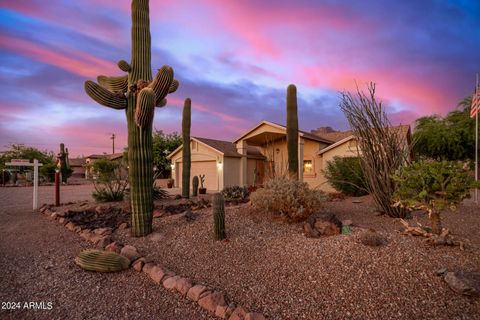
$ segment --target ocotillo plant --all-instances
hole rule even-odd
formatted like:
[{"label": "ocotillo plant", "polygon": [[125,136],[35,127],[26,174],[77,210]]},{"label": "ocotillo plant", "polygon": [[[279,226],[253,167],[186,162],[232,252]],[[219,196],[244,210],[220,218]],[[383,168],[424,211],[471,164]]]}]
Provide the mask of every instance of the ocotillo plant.
[{"label": "ocotillo plant", "polygon": [[132,24],[131,35],[132,39],[131,64],[121,59],[117,64],[120,69],[128,74],[123,76],[115,77],[99,76],[96,83],[92,81],[85,81],[85,89],[88,95],[99,104],[115,109],[125,110],[128,126],[128,159],[130,192],[130,202],[132,214],[132,225],[131,232],[133,236],[144,236],[151,233],[153,204],[152,193],[153,164],[152,127],[155,106],[161,107],[166,105],[166,95],[177,90],[179,83],[174,78],[173,68],[167,66],[163,66],[152,81],[151,60],[151,42],[149,16],[149,0],[132,0]]},{"label": "ocotillo plant", "polygon": [[224,198],[221,193],[217,193],[213,195],[212,206],[214,222],[214,234],[216,240],[221,240],[225,239],[225,217],[224,202]]},{"label": "ocotillo plant", "polygon": [[185,99],[183,112],[182,127],[183,148],[182,155],[182,198],[189,198],[190,177],[191,161],[190,138],[191,116],[191,102],[190,98]]},{"label": "ocotillo plant", "polygon": [[297,99],[296,88],[294,84],[290,84],[287,89],[286,106],[287,111],[286,124],[287,137],[288,159],[288,169],[289,173],[292,178],[298,179],[298,166],[299,168],[298,159],[298,122]]},{"label": "ocotillo plant", "polygon": [[61,143],[60,146],[60,151],[57,157],[60,163],[60,167],[61,177],[63,183],[67,183],[68,176],[69,172],[68,164],[68,152],[65,152],[65,147],[63,143]]},{"label": "ocotillo plant", "polygon": [[197,196],[198,189],[199,183],[199,181],[198,176],[194,176],[192,180],[192,196]]}]

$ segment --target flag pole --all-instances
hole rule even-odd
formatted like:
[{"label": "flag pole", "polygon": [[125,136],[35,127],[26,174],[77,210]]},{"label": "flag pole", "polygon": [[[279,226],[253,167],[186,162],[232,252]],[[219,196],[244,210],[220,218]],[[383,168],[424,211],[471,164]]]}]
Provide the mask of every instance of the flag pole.
[{"label": "flag pole", "polygon": [[[475,145],[475,181],[478,181],[479,177],[478,158],[478,116],[480,105],[480,101],[478,102],[477,103],[476,117],[475,138],[476,136]],[[474,96],[472,98],[472,102],[478,93],[479,89],[479,75],[477,72],[476,77],[476,84]],[[478,188],[475,188],[475,201],[478,205],[479,198],[478,200]]]}]

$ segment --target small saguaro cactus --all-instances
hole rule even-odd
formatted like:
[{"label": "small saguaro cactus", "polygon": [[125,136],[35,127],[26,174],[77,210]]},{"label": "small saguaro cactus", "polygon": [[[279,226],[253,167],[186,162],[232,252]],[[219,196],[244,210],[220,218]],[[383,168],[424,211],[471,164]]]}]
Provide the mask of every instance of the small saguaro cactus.
[{"label": "small saguaro cactus", "polygon": [[299,172],[298,171],[299,167],[298,152],[298,122],[297,99],[297,91],[295,85],[291,84],[287,87],[286,107],[287,111],[286,124],[287,137],[288,159],[288,169],[290,177],[293,178],[298,179]]},{"label": "small saguaro cactus", "polygon": [[65,151],[65,147],[63,143],[61,143],[60,146],[60,151],[57,157],[58,157],[60,168],[62,183],[67,183],[67,180],[69,175],[68,156],[68,147]]},{"label": "small saguaro cactus", "polygon": [[189,198],[189,192],[191,161],[190,137],[191,119],[191,102],[190,98],[185,99],[183,112],[182,127],[183,148],[182,155],[182,198]]},{"label": "small saguaro cactus", "polygon": [[84,269],[89,271],[104,272],[115,272],[123,270],[128,268],[130,264],[130,260],[127,258],[114,252],[97,250],[92,249],[88,249],[79,253],[79,254],[75,259],[75,263]]},{"label": "small saguaro cactus", "polygon": [[194,176],[192,180],[192,196],[197,196],[198,189],[199,183],[199,181],[198,176]]},{"label": "small saguaro cactus", "polygon": [[130,192],[130,203],[132,214],[132,222],[131,235],[137,237],[144,236],[152,232],[153,196],[152,192],[153,164],[152,125],[155,107],[164,107],[167,102],[165,98],[167,94],[175,92],[180,84],[174,78],[174,73],[172,67],[166,65],[159,69],[154,79],[152,79],[151,60],[151,42],[148,0],[132,0],[131,59],[131,63],[121,60],[117,63],[119,69],[127,73],[126,75],[109,77],[105,76],[97,76],[97,82],[85,81],[85,90],[92,99],[103,106],[125,111],[128,125],[128,160]]},{"label": "small saguaro cactus", "polygon": [[224,198],[221,193],[217,193],[213,195],[212,206],[214,222],[214,234],[216,240],[222,240],[226,238],[225,231],[225,219]]}]

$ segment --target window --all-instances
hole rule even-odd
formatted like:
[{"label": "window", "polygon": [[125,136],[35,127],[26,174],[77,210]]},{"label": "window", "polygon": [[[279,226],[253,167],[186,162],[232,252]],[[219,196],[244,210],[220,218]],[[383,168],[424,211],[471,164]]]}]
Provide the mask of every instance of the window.
[{"label": "window", "polygon": [[304,160],[303,163],[303,172],[308,174],[309,173],[313,173],[313,161],[311,160]]}]

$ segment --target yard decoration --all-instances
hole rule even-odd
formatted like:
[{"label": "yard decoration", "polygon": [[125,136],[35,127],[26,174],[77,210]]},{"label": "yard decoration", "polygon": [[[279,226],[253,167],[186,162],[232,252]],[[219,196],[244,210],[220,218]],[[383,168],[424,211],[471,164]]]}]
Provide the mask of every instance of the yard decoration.
[{"label": "yard decoration", "polygon": [[205,174],[201,174],[203,175],[199,175],[200,183],[201,186],[200,187],[198,190],[199,194],[206,194],[207,189],[204,186],[205,178]]},{"label": "yard decoration", "polygon": [[115,272],[124,270],[128,268],[130,264],[130,260],[127,258],[114,252],[108,251],[104,251],[92,249],[88,249],[79,253],[79,254],[75,259],[75,263],[85,270],[99,272]]},{"label": "yard decoration", "polygon": [[191,102],[190,98],[185,99],[183,112],[182,125],[183,150],[182,157],[182,198],[189,198],[190,182],[191,157],[190,142],[191,115]]},{"label": "yard decoration", "polygon": [[[393,178],[397,183],[397,189],[395,190],[394,197],[397,201],[396,205],[402,207],[414,210],[423,210],[427,212],[431,222],[431,234],[440,235],[445,239],[448,235],[448,230],[442,228],[440,213],[443,210],[448,209],[455,210],[457,205],[463,200],[470,197],[470,188],[474,187],[473,179],[463,167],[462,163],[446,161],[421,160],[404,167],[397,171]],[[429,230],[425,228],[413,228],[408,231],[412,234],[418,233],[418,235],[428,236]],[[404,224],[407,229],[410,226]]]},{"label": "yard decoration", "polygon": [[298,169],[299,165],[298,154],[298,121],[297,100],[296,89],[295,85],[291,84],[287,87],[286,108],[287,115],[286,124],[287,137],[288,159],[288,168],[289,174],[291,178],[298,179]]},{"label": "yard decoration", "polygon": [[225,217],[224,202],[224,198],[221,193],[217,193],[213,195],[212,204],[214,223],[214,234],[216,240],[221,240],[225,239]]},{"label": "yard decoration", "polygon": [[357,153],[360,158],[360,162],[365,179],[365,185],[368,193],[372,195],[377,210],[391,217],[405,218],[409,211],[399,206],[393,207],[393,194],[395,190],[395,182],[391,175],[404,164],[409,162],[410,147],[405,136],[398,130],[392,128],[382,103],[376,100],[375,93],[375,84],[371,83],[368,87],[368,94],[357,88],[357,93],[343,92],[340,107],[347,119],[356,139],[358,147]]},{"label": "yard decoration", "polygon": [[197,196],[199,181],[198,177],[196,176],[194,176],[192,180],[192,196]]},{"label": "yard decoration", "polygon": [[98,83],[91,81],[85,81],[85,90],[92,99],[104,106],[120,110],[125,110],[128,126],[128,154],[129,180],[131,191],[130,202],[132,214],[132,226],[131,230],[132,236],[138,237],[148,235],[152,230],[152,221],[153,201],[151,192],[153,171],[152,136],[152,125],[155,106],[160,107],[165,106],[167,102],[165,98],[167,94],[175,92],[180,84],[174,78],[173,68],[166,65],[160,68],[152,81],[151,60],[151,39],[149,27],[149,0],[132,0],[132,25],[131,34],[132,40],[131,63],[122,60],[117,63],[118,67],[129,75],[109,77],[100,75],[97,79]]}]

